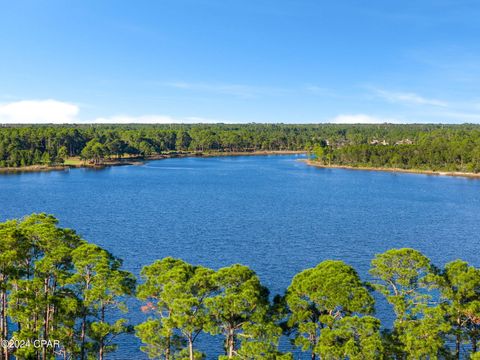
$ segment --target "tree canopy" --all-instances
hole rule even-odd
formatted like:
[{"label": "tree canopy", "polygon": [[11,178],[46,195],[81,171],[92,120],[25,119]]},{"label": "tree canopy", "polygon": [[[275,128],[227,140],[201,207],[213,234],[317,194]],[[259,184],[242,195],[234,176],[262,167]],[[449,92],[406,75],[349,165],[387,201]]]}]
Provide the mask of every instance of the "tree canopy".
[{"label": "tree canopy", "polygon": [[312,152],[320,163],[331,165],[339,165],[474,172],[480,172],[480,126],[468,124],[460,125],[418,124],[257,124],[160,124],[154,125],[128,124],[122,125],[88,124],[84,125],[5,125],[0,127],[0,167],[18,167],[32,165],[46,165],[61,164],[70,157],[79,157],[93,164],[101,164],[106,159],[129,157],[144,157],[175,152],[241,152],[298,150]]},{"label": "tree canopy", "polygon": [[[313,359],[419,359],[478,358],[478,342],[480,338],[480,269],[458,259],[439,269],[423,254],[413,249],[392,249],[375,256],[371,263],[371,283],[364,282],[354,268],[339,260],[326,260],[295,275],[285,293],[272,297],[255,272],[247,266],[238,264],[214,270],[170,257],[159,260],[142,268],[138,287],[135,275],[122,268],[122,261],[106,250],[81,238],[74,230],[60,227],[56,218],[46,214],[33,215],[0,223],[0,339],[2,346],[0,359],[103,359],[116,350],[119,335],[135,333],[142,343],[141,350],[153,359],[178,360],[227,359],[290,360],[300,352],[305,352]],[[391,330],[374,317],[375,291],[392,305],[395,319]],[[204,353],[199,351],[198,340],[209,336],[221,337],[223,344]],[[42,341],[42,346],[15,347],[15,341]],[[133,310],[144,319],[134,324],[123,314]],[[134,295],[141,304],[140,309],[126,305]]]}]

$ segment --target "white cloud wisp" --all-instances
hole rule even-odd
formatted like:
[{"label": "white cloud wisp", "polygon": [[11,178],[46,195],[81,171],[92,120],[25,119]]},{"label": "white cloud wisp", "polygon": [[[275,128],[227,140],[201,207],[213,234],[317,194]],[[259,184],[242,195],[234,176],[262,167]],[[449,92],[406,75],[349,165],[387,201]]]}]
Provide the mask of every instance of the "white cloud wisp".
[{"label": "white cloud wisp", "polygon": [[440,107],[447,107],[449,103],[436,99],[432,99],[423,97],[415,93],[407,92],[394,92],[381,89],[373,89],[375,95],[388,101],[392,103],[400,103],[408,105],[426,105]]},{"label": "white cloud wisp", "polygon": [[58,124],[65,123],[71,123],[75,121],[79,111],[79,107],[74,104],[51,99],[45,100],[26,100],[8,103],[4,104],[0,104],[0,123],[14,123],[18,124],[39,123],[54,123]]},{"label": "white cloud wisp", "polygon": [[80,107],[72,103],[51,99],[45,100],[24,100],[7,103],[0,103],[0,124],[47,124],[88,123],[123,124],[132,123],[155,124],[182,123],[218,123],[222,122],[227,123],[228,121],[193,116],[185,117],[173,117],[168,115],[156,114],[135,116],[125,115],[116,115],[84,120],[78,117],[80,111]]},{"label": "white cloud wisp", "polygon": [[327,123],[344,124],[369,124],[390,123],[399,123],[398,119],[388,118],[384,118],[372,116],[364,114],[341,114],[329,120],[328,119]]},{"label": "white cloud wisp", "polygon": [[215,123],[226,122],[218,120],[196,117],[177,118],[166,115],[147,115],[139,116],[117,115],[118,116],[104,117],[100,117],[93,120],[93,123],[123,124],[133,123],[148,124],[161,124],[184,123]]}]

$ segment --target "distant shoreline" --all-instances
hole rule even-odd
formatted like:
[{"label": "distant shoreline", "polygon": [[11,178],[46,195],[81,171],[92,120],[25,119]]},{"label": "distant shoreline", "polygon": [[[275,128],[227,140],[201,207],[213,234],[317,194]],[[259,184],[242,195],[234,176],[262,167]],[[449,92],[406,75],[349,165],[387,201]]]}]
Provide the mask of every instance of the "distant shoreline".
[{"label": "distant shoreline", "polygon": [[82,168],[101,169],[106,167],[132,165],[140,165],[147,161],[174,158],[199,157],[200,158],[216,157],[239,156],[250,156],[273,155],[282,155],[305,154],[307,151],[286,151],[264,151],[242,152],[192,152],[164,154],[158,154],[143,158],[125,158],[106,160],[101,164],[97,164],[97,165],[82,161],[77,158],[70,159],[66,164],[50,165],[34,165],[19,167],[6,167],[0,168],[0,174],[10,173],[29,172],[63,171],[73,168]]},{"label": "distant shoreline", "polygon": [[304,161],[303,159],[299,160],[306,163],[307,165],[322,168],[354,170],[365,171],[374,171],[383,172],[402,173],[419,174],[440,176],[461,177],[469,178],[480,179],[480,173],[459,172],[439,171],[430,170],[410,169],[395,168],[379,167],[369,167],[357,166],[359,167],[344,165],[327,165],[321,164],[312,160],[305,159]]}]

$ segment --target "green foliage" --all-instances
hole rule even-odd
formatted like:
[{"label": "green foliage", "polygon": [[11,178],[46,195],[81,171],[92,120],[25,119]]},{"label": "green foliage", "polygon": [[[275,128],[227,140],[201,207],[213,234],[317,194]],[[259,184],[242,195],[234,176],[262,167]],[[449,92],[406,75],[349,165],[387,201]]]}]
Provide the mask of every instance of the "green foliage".
[{"label": "green foliage", "polygon": [[441,296],[444,301],[444,306],[452,329],[451,334],[455,339],[456,344],[455,355],[458,359],[460,355],[460,347],[463,342],[470,342],[470,345],[474,350],[480,340],[480,269],[470,266],[465,261],[457,260],[447,264],[438,281],[438,286],[441,292]]},{"label": "green foliage", "polygon": [[318,353],[322,359],[349,359],[353,360],[368,359],[383,359],[383,350],[382,339],[380,335],[380,321],[374,317],[368,316],[363,317],[353,316],[349,316],[340,319],[333,324],[333,326],[324,328],[321,333],[318,343],[315,348],[315,353]]},{"label": "green foliage", "polygon": [[65,146],[61,146],[58,150],[56,156],[56,162],[59,163],[64,163],[65,159],[69,158],[68,157],[68,151],[66,147]]},{"label": "green foliage", "polygon": [[[72,262],[76,272],[70,279],[77,297],[81,302],[81,317],[80,350],[82,358],[88,357],[88,349],[103,357],[105,353],[115,350],[115,346],[112,342],[115,337],[123,333],[131,332],[131,327],[127,326],[127,321],[122,318],[113,323],[109,323],[107,314],[118,311],[127,312],[126,304],[120,299],[133,295],[135,287],[135,278],[128,272],[121,270],[121,261],[105,250],[94,244],[83,244],[72,251]],[[89,317],[96,320],[88,321]]]},{"label": "green foliage", "polygon": [[216,289],[216,294],[205,301],[208,309],[211,320],[207,328],[210,333],[215,334],[223,334],[225,338],[225,350],[228,358],[233,358],[240,347],[238,343],[240,333],[246,338],[250,338],[246,330],[255,331],[254,325],[263,323],[265,321],[269,306],[268,297],[268,290],[262,286],[259,279],[253,271],[247,267],[237,264],[230,267],[220,269],[213,275],[213,279]]},{"label": "green foliage", "polygon": [[[295,332],[295,338],[294,343],[304,351],[310,351],[314,354],[320,354],[324,349],[318,342],[325,329],[330,329],[330,335],[336,329],[340,320],[356,314],[363,314],[368,315],[373,313],[374,300],[353,268],[340,261],[327,260],[313,268],[305,270],[295,276],[287,291],[286,300],[291,313],[289,320],[289,325]],[[323,339],[328,343],[328,335],[324,335]]]},{"label": "green foliage", "polygon": [[[13,220],[0,224],[0,244],[6,251],[0,252],[0,276],[2,280],[0,290],[0,336],[2,340],[14,338],[21,341],[50,340],[60,340],[61,346],[56,348],[50,347],[37,348],[33,346],[28,346],[17,349],[3,349],[3,359],[13,352],[18,359],[54,359],[56,354],[60,354],[66,358],[73,357],[85,358],[81,338],[82,329],[80,324],[89,324],[83,330],[88,333],[90,352],[101,359],[104,353],[115,348],[112,338],[118,334],[126,331],[129,327],[123,319],[111,324],[105,319],[106,314],[115,315],[114,309],[120,308],[119,297],[132,294],[134,281],[133,275],[119,269],[120,262],[104,250],[83,240],[72,230],[58,227],[58,221],[53,216],[44,214],[34,214],[19,220]],[[91,257],[86,249],[95,249],[96,254],[102,254],[107,261],[101,261],[101,257]],[[84,284],[87,276],[91,280],[88,290]],[[93,269],[91,275],[86,275],[87,269]]]},{"label": "green foliage", "polygon": [[[184,342],[188,344],[189,357],[194,358],[194,343],[208,321],[207,310],[205,304],[206,298],[216,289],[212,278],[213,270],[198,266],[196,267],[177,259],[166,258],[151,265],[144,267],[141,274],[145,282],[139,286],[137,294],[138,299],[149,301],[144,308],[145,312],[153,313],[155,317],[148,319],[147,324],[137,327],[137,335],[147,346],[143,349],[151,356],[162,354],[167,358],[173,353],[181,349],[179,341],[175,339],[176,333],[180,333]],[[150,333],[154,328],[158,332],[157,336]]]},{"label": "green foliage", "polygon": [[410,319],[405,321],[396,321],[395,326],[395,330],[398,335],[398,339],[402,345],[403,352],[405,352],[408,359],[438,359],[443,351],[445,346],[445,339],[444,335],[450,331],[450,325],[445,320],[445,315],[441,308],[437,307],[425,308],[420,316],[414,319]]},{"label": "green foliage", "polygon": [[325,165],[331,165],[332,157],[332,150],[331,146],[327,145],[326,141],[321,141],[320,143],[315,145],[313,148],[314,159],[319,162]]},{"label": "green foliage", "polygon": [[234,352],[234,358],[258,360],[273,360],[277,359],[288,360],[293,360],[292,354],[288,353],[283,353],[278,350],[279,341],[282,334],[282,329],[273,321],[274,319],[267,316],[266,317],[251,323],[246,324],[241,335],[242,341],[240,348]]},{"label": "green foliage", "polygon": [[184,349],[186,342],[182,336],[173,333],[173,329],[165,326],[160,318],[155,319],[151,318],[134,327],[136,335],[142,342],[144,344],[140,349],[147,354],[150,359],[166,359],[173,358],[172,354],[174,354]]},{"label": "green foliage", "polygon": [[[149,318],[135,327],[136,336],[143,342],[142,350],[152,359],[179,360],[202,360],[208,357],[194,348],[201,333],[224,336],[224,350],[207,356],[219,355],[219,359],[292,360],[293,356],[278,349],[283,335],[287,336],[302,351],[309,352],[312,359],[415,359],[478,358],[477,346],[480,334],[480,270],[460,260],[452,261],[441,271],[434,267],[428,258],[414,249],[392,249],[372,259],[371,273],[374,278],[373,287],[391,303],[396,316],[393,329],[381,329],[380,321],[372,316],[375,301],[370,294],[371,285],[363,283],[355,270],[341,261],[327,260],[296,275],[284,296],[276,296],[272,299],[254,271],[245,266],[236,264],[216,271],[169,257],[144,267],[141,272],[142,282],[137,289],[136,297],[145,303],[142,309]],[[134,295],[136,278],[122,268],[122,261],[100,247],[85,241],[72,230],[59,227],[57,219],[47,214],[33,214],[22,219],[10,220],[0,224],[0,340],[60,340],[60,346],[37,348],[29,346],[18,349],[2,348],[0,359],[54,359],[58,357],[76,359],[104,359],[107,353],[117,350],[115,340],[119,335],[132,333],[134,329],[122,315],[127,309],[125,301]]]},{"label": "green foliage", "polygon": [[[427,129],[417,128],[418,132],[409,134],[405,131],[403,137],[393,136],[387,131],[373,133],[361,142],[353,142],[349,141],[338,143],[334,146],[331,159],[333,164],[342,165],[412,169],[421,169],[449,171],[480,172],[480,132],[476,125],[461,125],[459,126],[446,126],[438,127],[432,126]],[[404,124],[405,129],[411,127]]]},{"label": "green foliage", "polygon": [[202,332],[224,335],[226,358],[257,359],[273,359],[278,356],[284,356],[276,349],[283,330],[274,322],[269,302],[267,289],[263,287],[254,272],[245,266],[237,265],[215,271],[199,266],[193,266],[177,259],[166,258],[143,268],[142,276],[145,282],[138,287],[137,297],[147,303],[142,310],[151,315],[149,319],[136,327],[137,335],[145,345],[142,349],[152,358],[183,358],[184,354],[188,354],[189,359],[199,359],[203,357],[194,350],[194,342]]},{"label": "green foliage", "polygon": [[[48,152],[44,152],[41,158],[41,163],[44,165],[51,165],[52,161],[51,156]],[[26,165],[23,159],[21,161],[21,165]]]},{"label": "green foliage", "polygon": [[107,149],[104,144],[100,143],[97,139],[94,138],[87,143],[80,153],[80,157],[85,160],[89,160],[95,164],[101,164],[103,160],[107,154]]},{"label": "green foliage", "polygon": [[431,279],[432,267],[429,259],[419,252],[413,249],[403,248],[405,249],[393,249],[378,255],[371,262],[372,267],[370,273],[377,281],[374,286],[376,290],[385,295],[388,300],[393,306],[398,319],[407,320],[415,316],[421,309],[425,307],[430,297],[420,290],[429,287]]},{"label": "green foliage", "polygon": [[103,125],[13,125],[0,127],[0,167],[16,167],[37,164],[61,163],[69,156],[81,156],[84,160],[100,165],[106,158],[128,156],[148,156],[175,151],[207,152],[211,151],[234,152],[285,150],[301,150],[312,151],[316,159],[324,164],[437,170],[480,172],[480,127],[476,125],[415,125],[373,124],[369,125],[313,124],[308,125],[280,124],[213,124]]},{"label": "green foliage", "polygon": [[445,319],[445,313],[440,305],[431,306],[432,302],[432,296],[428,291],[431,287],[435,286],[436,270],[431,264],[429,259],[414,249],[406,248],[402,249],[393,249],[378,255],[372,261],[371,274],[377,281],[374,287],[385,296],[388,302],[392,305],[396,315],[395,326],[390,338],[390,348],[400,356],[404,355],[409,359],[421,359],[425,358],[436,359],[443,350],[445,343],[444,334],[450,331],[450,326]]}]

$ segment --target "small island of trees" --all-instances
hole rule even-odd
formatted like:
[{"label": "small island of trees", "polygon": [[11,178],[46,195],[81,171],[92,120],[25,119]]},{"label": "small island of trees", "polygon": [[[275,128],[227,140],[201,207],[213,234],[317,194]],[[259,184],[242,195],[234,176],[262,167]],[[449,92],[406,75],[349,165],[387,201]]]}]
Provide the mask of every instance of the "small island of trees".
[{"label": "small island of trees", "polygon": [[[370,273],[372,281],[367,284],[353,268],[340,260],[327,260],[294,276],[284,294],[271,295],[251,268],[238,264],[214,270],[169,257],[157,261],[142,268],[140,279],[122,268],[122,261],[104,249],[83,239],[73,230],[60,227],[56,218],[46,214],[33,214],[20,219],[13,219],[0,224],[0,340],[2,344],[0,359],[105,359],[117,349],[118,335],[134,333],[143,343],[141,350],[153,359],[177,360],[210,359],[293,359],[293,354],[279,343],[286,338],[298,351],[306,353],[313,359],[479,359],[478,344],[480,337],[480,269],[459,260],[452,261],[442,269],[436,267],[426,256],[414,249],[392,249],[372,258]],[[384,297],[392,307],[395,317],[392,329],[386,328],[374,314],[375,294]],[[224,345],[206,355],[198,350],[197,343],[200,335],[221,337]],[[124,315],[127,311],[144,312],[144,322],[131,324]],[[44,340],[42,347],[14,346],[20,342],[32,342],[37,339]],[[127,307],[127,300],[134,297],[140,302],[139,309]],[[60,346],[48,346],[48,340],[59,340]]]}]

